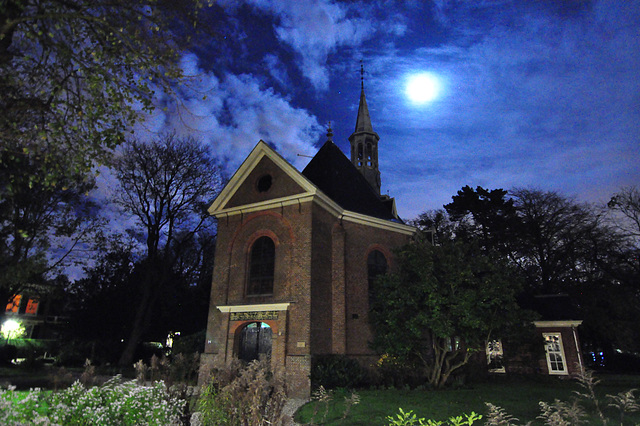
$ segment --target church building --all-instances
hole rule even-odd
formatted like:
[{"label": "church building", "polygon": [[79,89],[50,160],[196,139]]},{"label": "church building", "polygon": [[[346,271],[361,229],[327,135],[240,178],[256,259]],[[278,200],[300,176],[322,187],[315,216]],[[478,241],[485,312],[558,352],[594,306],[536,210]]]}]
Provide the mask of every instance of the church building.
[{"label": "church building", "polygon": [[236,358],[249,361],[263,354],[269,356],[273,367],[285,371],[290,396],[309,397],[311,364],[313,355],[343,354],[371,364],[375,355],[368,344],[372,336],[368,318],[371,283],[376,276],[387,271],[394,264],[393,249],[409,242],[417,231],[414,227],[404,224],[397,214],[394,199],[382,194],[378,157],[379,136],[372,127],[364,91],[362,86],[355,130],[350,137],[350,159],[332,142],[330,129],[327,140],[301,173],[264,142],[258,143],[208,210],[218,220],[218,232],[205,351],[203,364],[216,359],[226,361]]}]

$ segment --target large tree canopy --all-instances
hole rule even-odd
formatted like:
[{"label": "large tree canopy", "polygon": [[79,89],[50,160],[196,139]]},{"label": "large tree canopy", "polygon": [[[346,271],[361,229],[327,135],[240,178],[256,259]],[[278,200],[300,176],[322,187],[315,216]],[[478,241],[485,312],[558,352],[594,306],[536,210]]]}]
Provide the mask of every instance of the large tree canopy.
[{"label": "large tree canopy", "polygon": [[638,280],[640,273],[638,258],[638,191],[629,187],[614,195],[608,206],[608,215],[595,206],[577,202],[556,192],[522,188],[507,191],[465,187],[445,207],[449,214],[446,218],[443,212],[428,212],[421,215],[418,225],[436,229],[436,242],[450,238],[459,241],[476,241],[485,248],[500,254],[511,266],[516,266],[525,283],[524,292],[529,295],[567,293],[578,306],[580,318],[584,320],[583,333],[586,342],[602,349],[613,347],[633,351],[638,349],[637,327],[632,326],[640,319]]},{"label": "large tree canopy", "polygon": [[388,354],[423,367],[427,382],[438,387],[444,385],[451,373],[467,363],[473,352],[483,349],[488,340],[506,336],[512,326],[522,326],[521,312],[516,302],[516,295],[520,289],[519,282],[508,265],[484,252],[475,244],[449,241],[437,246],[424,241],[408,244],[397,253],[397,272],[381,276],[376,282],[371,314],[375,335],[372,345],[380,354]]},{"label": "large tree canopy", "polygon": [[[202,7],[201,0],[183,1],[176,5],[159,0],[8,0],[0,2],[0,133],[3,148],[11,156],[3,156],[2,161],[22,161],[35,156],[49,173],[43,177],[45,184],[54,185],[60,175],[89,171],[94,165],[94,161],[104,160],[114,146],[123,141],[125,132],[136,119],[138,111],[151,108],[155,88],[165,87],[181,74],[177,62],[180,44],[178,34],[190,34],[198,10]],[[186,21],[182,32],[170,31],[178,20]]]},{"label": "large tree canopy", "polygon": [[467,241],[476,240],[485,248],[496,249],[503,249],[516,220],[516,211],[513,204],[513,200],[507,198],[507,191],[500,189],[489,190],[478,186],[474,191],[470,186],[465,186],[452,197],[452,202],[444,206],[452,221],[457,222],[456,237]]},{"label": "large tree canopy", "polygon": [[180,74],[178,63],[179,51],[190,33],[203,5],[200,0],[175,2],[160,0],[4,0],[0,5],[0,302],[27,283],[37,282],[52,266],[52,236],[73,236],[77,241],[82,223],[89,217],[87,198],[82,195],[92,187],[91,169],[109,158],[113,148],[121,142],[140,112],[151,109],[155,90],[167,89]]},{"label": "large tree canopy", "polygon": [[[98,221],[93,211],[95,207],[86,193],[93,187],[93,180],[85,177],[71,174],[58,180],[58,186],[47,186],[42,183],[46,176],[47,172],[35,157],[19,163],[8,161],[0,162],[0,182],[11,182],[12,192],[0,191],[0,304],[6,303],[9,298],[18,293],[27,285],[40,284],[51,278],[74,260],[73,249],[87,243],[97,228]],[[0,156],[8,156],[7,152],[0,152]]]}]

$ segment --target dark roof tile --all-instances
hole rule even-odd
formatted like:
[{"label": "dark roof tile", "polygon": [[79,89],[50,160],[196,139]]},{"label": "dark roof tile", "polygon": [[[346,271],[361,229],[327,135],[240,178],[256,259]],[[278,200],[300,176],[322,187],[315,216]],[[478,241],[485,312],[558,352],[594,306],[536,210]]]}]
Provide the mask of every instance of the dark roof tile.
[{"label": "dark roof tile", "polygon": [[399,221],[399,218],[395,217],[390,209],[390,203],[386,203],[376,194],[367,181],[351,162],[333,142],[327,141],[301,173],[334,201],[346,210],[382,219]]}]

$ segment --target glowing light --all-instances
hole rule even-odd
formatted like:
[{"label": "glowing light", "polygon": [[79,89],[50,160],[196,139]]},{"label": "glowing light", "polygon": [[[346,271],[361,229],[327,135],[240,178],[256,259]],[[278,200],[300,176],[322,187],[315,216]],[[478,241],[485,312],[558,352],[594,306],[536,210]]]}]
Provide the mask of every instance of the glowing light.
[{"label": "glowing light", "polygon": [[406,87],[405,92],[408,98],[413,102],[417,104],[423,104],[434,100],[438,96],[440,89],[440,84],[438,78],[432,74],[426,73],[419,73],[421,74],[416,74],[409,77]]},{"label": "glowing light", "polygon": [[9,319],[4,322],[0,328],[0,334],[3,338],[7,340],[19,338],[23,336],[25,332],[25,327],[21,323],[13,319]]}]

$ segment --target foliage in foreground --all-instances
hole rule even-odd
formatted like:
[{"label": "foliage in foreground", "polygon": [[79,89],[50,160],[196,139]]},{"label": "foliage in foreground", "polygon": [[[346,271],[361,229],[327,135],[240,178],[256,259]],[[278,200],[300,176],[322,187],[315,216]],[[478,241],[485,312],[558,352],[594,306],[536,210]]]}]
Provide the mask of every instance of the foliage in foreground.
[{"label": "foliage in foreground", "polygon": [[477,414],[474,412],[460,416],[454,416],[449,418],[447,422],[437,421],[431,419],[419,418],[411,411],[405,412],[401,407],[395,417],[391,416],[388,416],[389,426],[442,426],[446,425],[457,426],[472,425],[477,420],[482,419],[482,415]]},{"label": "foliage in foreground", "polygon": [[272,372],[268,358],[262,358],[251,362],[245,368],[239,361],[212,368],[209,383],[203,388],[198,405],[198,411],[191,419],[191,425],[265,425],[270,424],[275,425],[284,423],[283,410],[286,400],[286,390],[284,376],[279,372]]},{"label": "foliage in foreground", "polygon": [[15,387],[0,391],[0,424],[9,425],[31,424],[52,425],[84,425],[129,424],[145,425],[154,424],[179,424],[185,401],[171,397],[163,382],[157,382],[150,386],[140,386],[132,381],[122,382],[120,375],[100,386],[88,388],[78,381],[65,390],[53,393],[35,389],[27,393],[15,391]]}]

